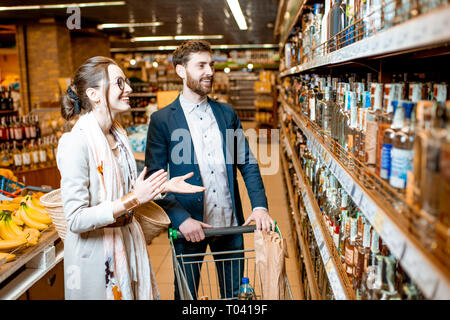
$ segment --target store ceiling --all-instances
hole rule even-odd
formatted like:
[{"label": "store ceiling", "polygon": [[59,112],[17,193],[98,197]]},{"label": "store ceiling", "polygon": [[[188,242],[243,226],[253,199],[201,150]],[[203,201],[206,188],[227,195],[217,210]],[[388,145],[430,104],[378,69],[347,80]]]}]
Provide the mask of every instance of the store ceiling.
[{"label": "store ceiling", "polygon": [[[119,6],[91,7],[81,8],[81,25],[82,29],[94,27],[98,24],[107,23],[151,22],[156,20],[164,24],[156,27],[143,27],[116,29],[107,29],[103,30],[111,36],[111,47],[138,47],[172,45],[178,45],[180,41],[170,41],[130,42],[131,37],[152,36],[199,35],[224,35],[224,39],[208,40],[213,44],[258,44],[275,43],[273,28],[276,19],[278,4],[278,0],[239,0],[243,12],[248,26],[248,30],[240,30],[225,0],[125,0],[126,4]],[[19,21],[35,21],[39,19],[52,18],[58,21],[65,22],[70,15],[65,9],[40,9],[38,10],[0,11],[0,21],[4,24],[15,24]],[[0,1],[0,6],[5,6],[56,4],[79,2],[96,2],[100,0],[83,0],[67,1],[49,0],[33,1]]]}]

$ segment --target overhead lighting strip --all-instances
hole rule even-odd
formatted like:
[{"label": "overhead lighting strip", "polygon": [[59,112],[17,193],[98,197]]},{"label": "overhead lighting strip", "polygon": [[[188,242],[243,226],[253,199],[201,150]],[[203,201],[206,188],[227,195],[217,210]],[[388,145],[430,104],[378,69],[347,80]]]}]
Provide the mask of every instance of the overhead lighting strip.
[{"label": "overhead lighting strip", "polygon": [[[275,49],[279,48],[279,44],[244,44],[240,45],[211,45],[212,49],[224,50],[231,49]],[[122,48],[111,48],[109,52],[124,52],[145,51],[167,51],[174,50],[179,46],[152,46],[154,47],[149,46],[149,47]]]},{"label": "overhead lighting strip", "polygon": [[223,39],[224,35],[181,35],[177,36],[159,36],[139,37],[135,37],[130,40],[133,42],[138,42],[157,41],[167,41],[178,40],[176,41],[183,40],[194,40],[215,39]]},{"label": "overhead lighting strip", "polygon": [[137,27],[154,27],[163,25],[163,22],[145,22],[141,23],[109,23],[101,24],[97,25],[97,28],[101,30],[104,29],[118,28]]},{"label": "overhead lighting strip", "polygon": [[240,30],[247,30],[248,28],[247,24],[240,5],[238,0],[227,0],[227,3],[231,11],[238,26]]},{"label": "overhead lighting strip", "polygon": [[52,9],[63,9],[76,6],[81,8],[86,7],[90,7],[113,6],[119,6],[126,5],[126,1],[112,1],[110,2],[100,2],[78,3],[56,4],[33,5],[10,6],[6,6],[0,7],[0,11],[14,11],[29,10]]}]

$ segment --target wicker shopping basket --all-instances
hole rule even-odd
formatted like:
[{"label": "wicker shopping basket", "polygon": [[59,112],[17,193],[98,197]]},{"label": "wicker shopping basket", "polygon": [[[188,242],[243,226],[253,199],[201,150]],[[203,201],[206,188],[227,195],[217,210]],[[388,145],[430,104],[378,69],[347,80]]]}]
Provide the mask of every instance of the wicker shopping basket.
[{"label": "wicker shopping basket", "polygon": [[[153,202],[148,202],[135,209],[135,216],[142,228],[146,242],[150,244],[152,240],[168,227],[170,223],[170,219],[162,208]],[[64,241],[67,229],[67,223],[64,214],[61,195],[61,190],[57,189],[44,195],[40,199],[41,203],[45,206],[60,237]]]},{"label": "wicker shopping basket", "polygon": [[67,223],[64,214],[61,195],[61,189],[57,189],[48,193],[44,195],[40,198],[41,203],[45,206],[60,237],[64,241],[66,233],[67,227]]},{"label": "wicker shopping basket", "polygon": [[170,220],[165,211],[158,205],[152,201],[146,203],[135,209],[135,217],[139,222],[143,231],[145,239],[148,244],[163,231],[169,227]]}]

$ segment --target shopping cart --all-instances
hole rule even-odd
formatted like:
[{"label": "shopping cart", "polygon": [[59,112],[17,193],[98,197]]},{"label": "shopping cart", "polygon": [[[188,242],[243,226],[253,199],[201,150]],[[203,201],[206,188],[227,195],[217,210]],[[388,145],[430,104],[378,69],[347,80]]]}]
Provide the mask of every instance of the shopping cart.
[{"label": "shopping cart", "polygon": [[[215,252],[210,252],[191,254],[176,254],[173,240],[185,238],[179,230],[169,229],[169,237],[171,246],[175,278],[181,300],[192,300],[196,297],[201,300],[228,300],[239,299],[235,292],[237,288],[232,287],[233,281],[231,281],[231,297],[226,293],[220,292],[220,283],[224,289],[226,278],[224,276],[221,283],[217,270],[222,267],[223,273],[226,265],[231,266],[231,277],[237,272],[241,276],[249,278],[254,290],[256,299],[261,299],[259,284],[257,280],[256,254],[254,249],[250,249]],[[254,225],[223,228],[218,228],[204,229],[205,237],[209,237],[231,235],[249,233],[253,233],[256,227]],[[194,278],[193,273],[196,268],[200,275],[198,287],[194,287],[194,295],[192,294],[188,284],[187,278],[188,272]],[[292,300],[292,293],[287,276],[285,275],[286,285],[288,293],[288,297]],[[232,254],[240,255],[240,257],[224,257],[224,255],[234,255]],[[277,226],[276,231],[282,236]]]}]

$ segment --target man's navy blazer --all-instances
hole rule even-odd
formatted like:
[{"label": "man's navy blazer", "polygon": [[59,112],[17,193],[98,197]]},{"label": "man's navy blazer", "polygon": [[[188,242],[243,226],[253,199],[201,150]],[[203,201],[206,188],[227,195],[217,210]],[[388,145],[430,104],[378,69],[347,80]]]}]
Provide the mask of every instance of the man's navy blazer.
[{"label": "man's navy blazer", "polygon": [[[164,108],[152,113],[149,125],[145,158],[145,164],[148,170],[147,177],[152,173],[160,169],[168,170],[170,177],[181,176],[194,171],[194,176],[185,181],[193,185],[203,186],[188,125],[178,97],[176,100]],[[248,142],[244,135],[240,121],[232,106],[218,102],[208,97],[208,102],[211,107],[223,139],[223,150],[226,161],[226,170],[233,206],[233,212],[239,226],[244,223],[243,213],[237,180],[237,168],[241,172],[247,188],[252,207],[268,207],[265,191],[258,165],[249,147]],[[172,224],[172,228],[177,229],[184,220],[190,217],[199,221],[203,221],[204,203],[204,193],[186,194],[168,193],[164,199],[155,201],[167,212]]]}]

